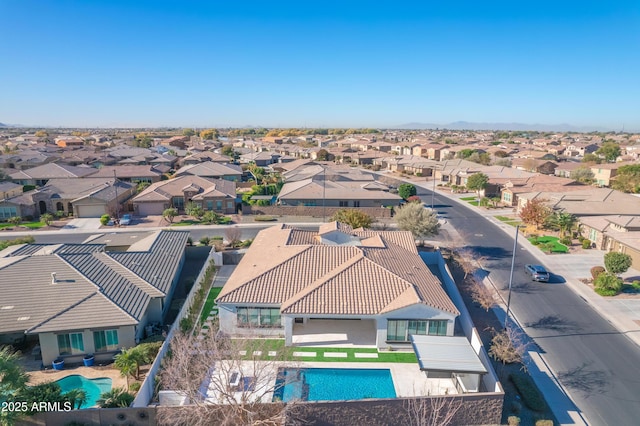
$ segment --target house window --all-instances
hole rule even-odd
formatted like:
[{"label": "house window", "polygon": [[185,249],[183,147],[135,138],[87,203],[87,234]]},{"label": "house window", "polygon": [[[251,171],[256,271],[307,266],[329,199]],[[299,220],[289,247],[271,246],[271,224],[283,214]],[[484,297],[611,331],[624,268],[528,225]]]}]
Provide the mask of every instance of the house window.
[{"label": "house window", "polygon": [[595,229],[591,229],[589,233],[589,239],[593,242],[595,242],[597,238],[597,231]]},{"label": "house window", "polygon": [[174,197],[173,200],[173,207],[179,210],[183,210],[184,208],[184,198],[182,197]]},{"label": "house window", "polygon": [[354,201],[353,203],[353,207],[360,207],[360,201]]},{"label": "house window", "polygon": [[227,204],[227,208],[229,209],[233,209],[233,201],[228,201]]},{"label": "house window", "polygon": [[410,335],[430,335],[445,336],[447,329],[447,320],[388,320],[387,333],[387,341],[408,342]]},{"label": "house window", "polygon": [[511,202],[512,200],[511,193],[507,192],[504,192],[503,194],[503,198],[505,202]]},{"label": "house window", "polygon": [[93,331],[93,335],[95,348],[96,353],[97,352],[114,351],[118,349],[118,337],[117,330],[112,330]]},{"label": "house window", "polygon": [[0,207],[0,219],[9,219],[9,218],[17,216],[17,209],[16,207],[12,207],[8,206],[10,207]]},{"label": "house window", "polygon": [[80,354],[84,353],[83,337],[82,333],[71,333],[67,334],[62,334],[57,336],[59,351],[59,355],[69,355]]},{"label": "house window", "polygon": [[281,317],[279,308],[260,308],[238,307],[237,310],[237,323],[239,327],[260,327],[264,328],[277,327],[281,327]]},{"label": "house window", "polygon": [[348,207],[348,201],[339,201],[339,207]]},{"label": "house window", "polygon": [[222,210],[222,205],[223,205],[222,201],[216,201],[216,210]]},{"label": "house window", "polygon": [[211,200],[207,200],[209,201],[206,201],[207,210],[211,211],[212,209],[213,211],[213,201]]}]

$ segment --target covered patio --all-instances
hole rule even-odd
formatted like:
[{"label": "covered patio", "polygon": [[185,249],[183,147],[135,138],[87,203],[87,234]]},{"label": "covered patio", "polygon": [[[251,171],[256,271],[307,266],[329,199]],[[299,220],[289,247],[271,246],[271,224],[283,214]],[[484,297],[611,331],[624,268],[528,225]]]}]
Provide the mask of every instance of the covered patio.
[{"label": "covered patio", "polygon": [[321,319],[305,318],[303,323],[294,323],[292,341],[293,345],[298,346],[335,347],[376,347],[376,321],[372,319],[353,320],[333,319]]}]

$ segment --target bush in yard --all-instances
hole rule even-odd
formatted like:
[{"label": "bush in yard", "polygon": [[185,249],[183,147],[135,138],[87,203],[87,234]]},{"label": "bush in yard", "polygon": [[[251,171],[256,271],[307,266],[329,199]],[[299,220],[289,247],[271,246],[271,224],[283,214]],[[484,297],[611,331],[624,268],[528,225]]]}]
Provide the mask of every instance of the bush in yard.
[{"label": "bush in yard", "polygon": [[508,419],[508,426],[519,426],[521,421],[521,420],[519,417],[515,416],[509,416]]},{"label": "bush in yard", "polygon": [[590,271],[591,275],[594,280],[601,274],[605,272],[606,271],[604,267],[600,266],[595,266],[590,269]]},{"label": "bush in yard", "polygon": [[203,245],[208,246],[210,242],[210,238],[205,236],[201,238],[200,237],[199,243]]},{"label": "bush in yard", "polygon": [[422,201],[419,196],[415,195],[408,197],[406,201],[409,202],[414,202],[421,203]]},{"label": "bush in yard", "polygon": [[535,426],[554,426],[554,422],[551,420],[537,420],[535,424]]},{"label": "bush in yard", "polygon": [[614,296],[618,294],[622,290],[623,284],[622,280],[612,273],[609,272],[605,272],[598,275],[598,276],[594,281],[595,291],[599,294],[603,296]]},{"label": "bush in yard", "polygon": [[417,194],[417,190],[415,186],[412,184],[406,183],[404,183],[399,185],[398,190],[398,195],[404,199],[407,200],[409,197],[414,196]]},{"label": "bush in yard", "polygon": [[560,239],[559,238],[559,242],[564,245],[566,246],[570,246],[572,243],[572,239],[569,237],[564,237]]},{"label": "bush in yard", "polygon": [[627,254],[616,252],[610,252],[604,255],[604,259],[605,267],[607,271],[613,274],[619,274],[623,273],[627,271],[631,265],[632,261],[631,256]]},{"label": "bush in yard", "polygon": [[509,375],[510,380],[512,381],[520,394],[525,404],[531,409],[535,411],[544,411],[546,407],[544,399],[542,395],[532,380],[527,374],[518,372],[519,373],[513,373]]},{"label": "bush in yard", "polygon": [[335,212],[335,214],[331,217],[330,221],[336,221],[341,222],[347,224],[353,228],[353,229],[362,228],[366,229],[371,227],[371,225],[374,221],[373,217],[362,211],[357,209],[342,209]]},{"label": "bush in yard", "polygon": [[581,243],[583,249],[589,249],[591,246],[591,241],[588,239],[583,239]]},{"label": "bush in yard", "polygon": [[106,214],[100,217],[100,221],[101,225],[106,226],[108,223],[110,219],[110,215]]}]

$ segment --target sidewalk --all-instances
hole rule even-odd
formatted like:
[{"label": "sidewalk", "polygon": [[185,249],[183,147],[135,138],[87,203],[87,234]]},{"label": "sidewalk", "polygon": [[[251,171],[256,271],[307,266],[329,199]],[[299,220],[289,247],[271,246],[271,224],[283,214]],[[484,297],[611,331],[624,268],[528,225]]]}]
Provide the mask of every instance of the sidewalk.
[{"label": "sidewalk", "polygon": [[[545,254],[520,234],[518,241],[519,245],[533,255],[542,264],[548,267],[552,273],[564,277],[566,285],[582,298],[617,329],[640,347],[640,296],[605,298],[594,292],[592,288],[582,283],[580,279],[591,277],[590,268],[597,265],[604,266],[604,252],[593,248],[582,253],[560,254]],[[447,194],[441,191],[437,192],[454,201],[477,211],[505,232],[513,239],[515,235],[515,227],[504,223],[494,217],[500,215],[513,215],[512,209],[497,209],[487,210],[473,206],[459,199],[469,194]],[[640,276],[640,271],[631,269],[622,275],[625,277]]]}]

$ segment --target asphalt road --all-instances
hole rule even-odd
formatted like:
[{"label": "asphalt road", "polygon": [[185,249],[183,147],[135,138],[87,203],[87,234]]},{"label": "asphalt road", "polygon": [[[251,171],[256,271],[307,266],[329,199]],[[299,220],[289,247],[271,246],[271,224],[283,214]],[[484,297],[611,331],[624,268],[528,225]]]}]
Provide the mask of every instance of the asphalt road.
[{"label": "asphalt road", "polygon": [[[562,277],[555,275],[549,284],[532,282],[524,270],[524,265],[540,263],[527,251],[518,246],[516,256],[511,301],[511,310],[528,335],[532,338],[561,382],[592,425],[640,425],[640,348],[619,332],[567,286]],[[435,209],[464,237],[467,246],[487,258],[482,264],[495,285],[502,290],[506,299],[513,247],[513,240],[494,224],[476,212],[436,194],[435,199]],[[431,203],[430,191],[428,195],[422,197],[427,204]]]}]

